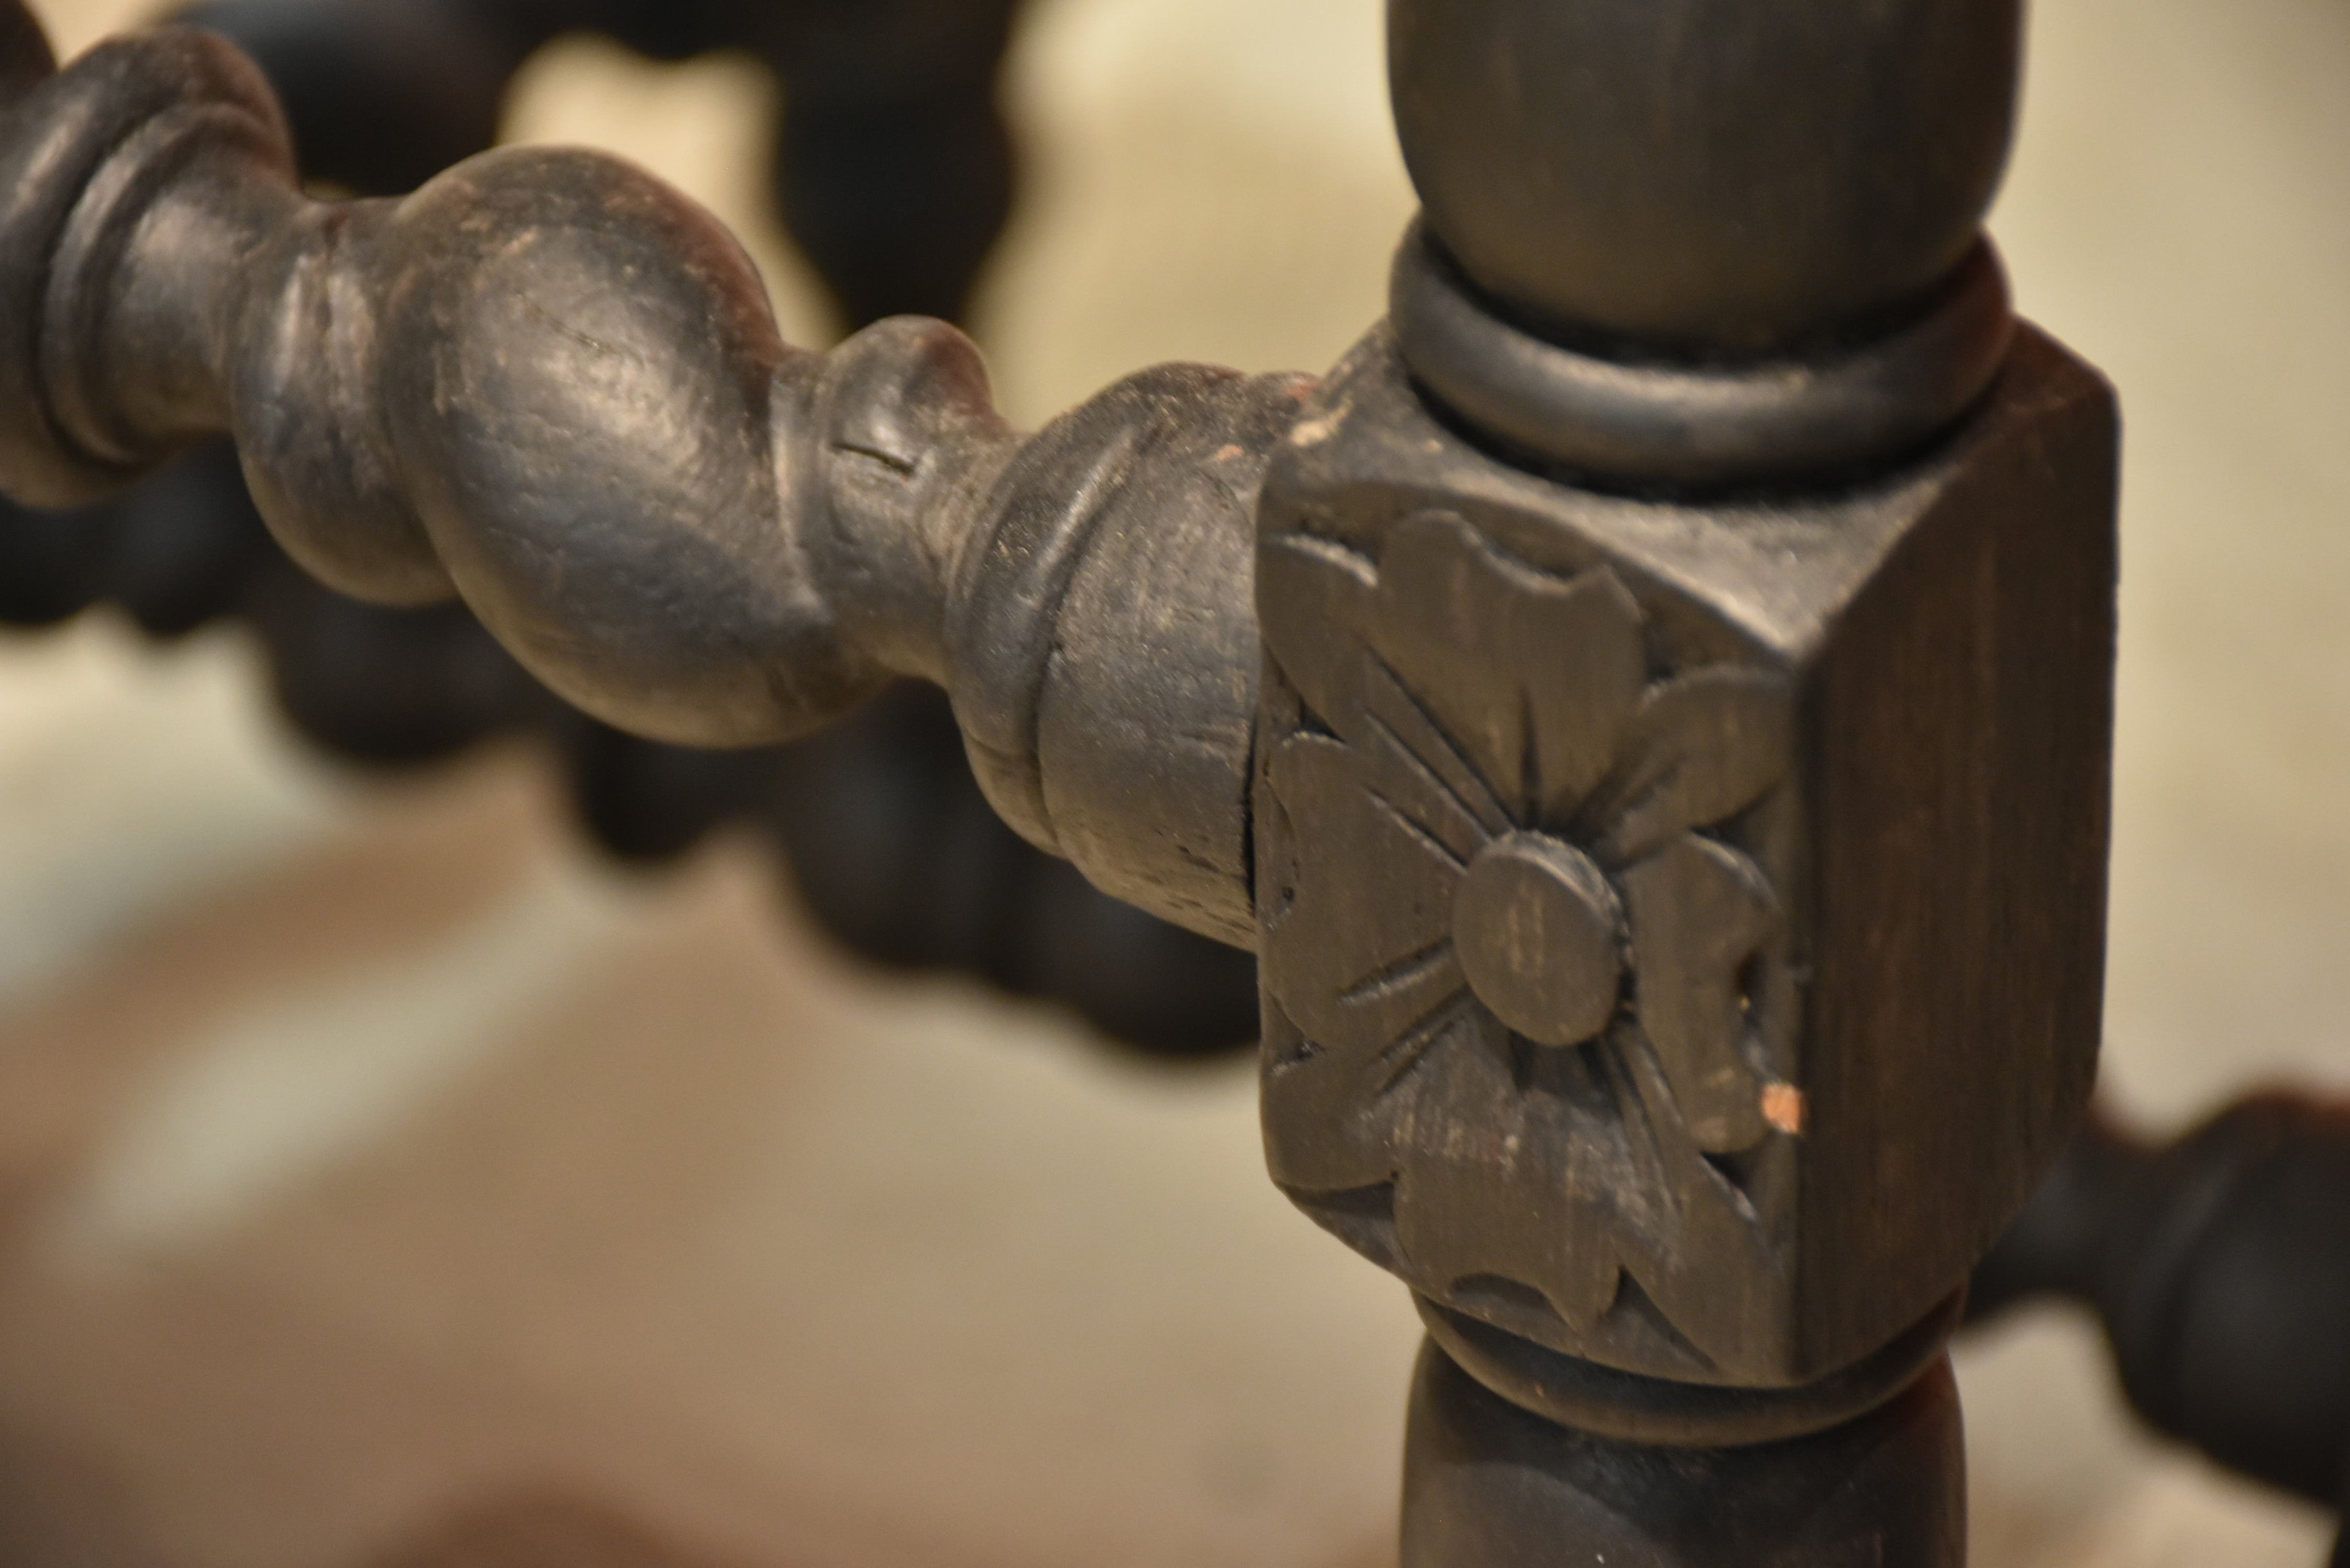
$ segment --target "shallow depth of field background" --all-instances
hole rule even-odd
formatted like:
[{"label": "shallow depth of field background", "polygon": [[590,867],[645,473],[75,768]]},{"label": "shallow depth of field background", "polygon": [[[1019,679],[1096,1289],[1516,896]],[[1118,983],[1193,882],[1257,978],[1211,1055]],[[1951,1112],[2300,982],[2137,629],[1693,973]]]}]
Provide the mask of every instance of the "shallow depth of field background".
[{"label": "shallow depth of field background", "polygon": [[[231,633],[159,653],[98,616],[63,633],[0,639],[0,1562],[162,1568],[336,1568],[416,1561],[466,1518],[606,1516],[685,1563],[839,1568],[1378,1568],[1389,1559],[1403,1383],[1417,1333],[1402,1291],[1289,1211],[1261,1175],[1250,1071],[1154,1072],[1101,1052],[1066,1018],[951,982],[889,981],[827,951],[745,845],[720,846],[675,876],[622,877],[576,848],[540,766],[519,752],[388,785],[315,763],[272,720],[249,650]],[[2256,1080],[2350,1081],[2350,7],[2335,0],[2052,0],[2036,16],[2020,156],[1995,222],[2024,307],[2117,379],[2126,412],[2126,577],[2107,1083],[2125,1111],[2168,1128]],[[1409,195],[1388,140],[1376,0],[1036,0],[1016,63],[1029,190],[978,323],[1008,407],[1029,421],[1156,358],[1322,368],[1373,319]],[[1980,1568],[2305,1568],[2323,1554],[2324,1521],[2132,1435],[2084,1327],[2054,1312],[2022,1320],[1963,1350]],[[513,136],[614,146],[711,202],[754,241],[795,337],[830,335],[756,195],[771,96],[754,67],[723,58],[660,70],[583,39],[535,61],[510,106]],[[139,14],[126,0],[32,0],[68,47]]]}]

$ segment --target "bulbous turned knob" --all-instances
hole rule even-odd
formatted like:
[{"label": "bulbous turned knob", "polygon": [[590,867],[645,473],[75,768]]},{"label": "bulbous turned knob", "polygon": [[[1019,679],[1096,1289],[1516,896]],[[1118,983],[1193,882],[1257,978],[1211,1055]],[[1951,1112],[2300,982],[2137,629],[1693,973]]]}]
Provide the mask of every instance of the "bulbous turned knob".
[{"label": "bulbous turned knob", "polygon": [[1960,265],[1997,187],[2010,142],[2020,51],[2021,0],[1389,0],[1390,83],[1401,147],[1433,233],[1471,279],[1539,327],[1673,352],[1761,354],[1833,331],[1920,296]]}]

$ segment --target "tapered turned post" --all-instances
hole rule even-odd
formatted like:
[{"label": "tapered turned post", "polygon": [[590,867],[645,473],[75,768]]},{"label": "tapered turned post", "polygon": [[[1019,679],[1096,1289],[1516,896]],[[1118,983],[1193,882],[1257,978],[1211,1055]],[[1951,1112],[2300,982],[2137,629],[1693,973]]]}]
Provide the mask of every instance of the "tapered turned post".
[{"label": "tapered turned post", "polygon": [[1257,597],[1269,659],[1255,836],[1267,1016],[1265,1121],[1274,1175],[1311,1215],[1412,1285],[1430,1332],[1413,1400],[1405,1501],[1405,1565],[1959,1563],[1964,1553],[1957,1408],[1941,1348],[1968,1272],[2062,1146],[2090,1085],[2100,996],[2114,585],[2114,409],[2098,378],[2010,315],[2000,265],[1979,229],[2010,139],[2021,18],[2010,0],[1389,0],[1390,67],[1399,135],[1425,210],[1396,263],[1392,321],[1343,363],[1272,471],[1263,508]]}]

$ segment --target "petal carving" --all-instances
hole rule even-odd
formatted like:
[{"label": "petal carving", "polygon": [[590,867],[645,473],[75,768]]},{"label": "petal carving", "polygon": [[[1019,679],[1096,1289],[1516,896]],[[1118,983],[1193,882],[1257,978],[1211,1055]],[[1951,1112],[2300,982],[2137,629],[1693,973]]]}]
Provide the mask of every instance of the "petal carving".
[{"label": "petal carving", "polygon": [[[1626,1266],[1672,1326],[1716,1364],[1728,1365],[1780,1337],[1773,1292],[1762,1287],[1783,1270],[1769,1234],[1744,1197],[1700,1155],[1676,1117],[1674,1098],[1658,1063],[1635,1036],[1621,1055],[1640,1111],[1630,1115],[1655,1169],[1654,1190],[1669,1195],[1669,1205],[1648,1223],[1625,1232]],[[1728,1280],[1742,1281],[1744,1288],[1724,1288]]]},{"label": "petal carving", "polygon": [[1258,552],[1256,588],[1260,624],[1266,649],[1308,709],[1341,733],[1353,733],[1353,716],[1360,702],[1361,639],[1376,592],[1378,575],[1370,561],[1335,541],[1288,532],[1263,539]]},{"label": "petal carving", "polygon": [[1327,1046],[1377,1049],[1410,1028],[1463,984],[1450,945],[1451,903],[1461,864],[1441,842],[1367,786],[1356,755],[1342,742],[1302,733],[1282,742],[1268,767],[1268,782],[1283,809],[1316,848],[1298,857],[1288,914],[1268,931],[1263,958],[1264,982],[1293,1020],[1314,1040]]},{"label": "petal carving", "polygon": [[1778,908],[1765,882],[1745,857],[1715,842],[1684,832],[1655,855],[1621,873],[1638,978],[1638,1014],[1690,1138],[1700,1149],[1720,1153],[1752,1147],[1771,1131],[1762,1107],[1762,1082],[1745,1054],[1747,1025],[1740,981],[1741,969],[1778,925]]},{"label": "petal carving", "polygon": [[1533,568],[1500,552],[1458,515],[1432,512],[1399,524],[1382,557],[1373,641],[1383,658],[1458,743],[1513,818],[1524,823],[1562,822],[1606,774],[1639,691],[1644,660],[1639,608],[1614,574],[1602,567],[1567,578]]},{"label": "petal carving", "polygon": [[1639,1048],[1579,1054],[1545,1053],[1545,1064],[1581,1079],[1529,1094],[1482,1015],[1483,1038],[1446,1041],[1440,1070],[1419,1075],[1396,1124],[1407,1139],[1394,1200],[1398,1245],[1412,1279],[1442,1282],[1436,1293],[1481,1316],[1480,1303],[1453,1290],[1476,1280],[1506,1279],[1539,1295],[1576,1334],[1595,1345],[1645,1332],[1617,1313],[1624,1277],[1630,1274],[1698,1358],[1693,1371],[1726,1366],[1773,1332],[1770,1292],[1723,1289],[1724,1278],[1764,1280],[1777,1269],[1767,1236],[1736,1190],[1698,1154],[1679,1125],[1655,1063]]},{"label": "petal carving", "polygon": [[1416,1279],[1450,1285],[1482,1276],[1513,1279],[1538,1293],[1568,1325],[1586,1331],[1606,1312],[1616,1294],[1620,1265],[1617,1241],[1624,1200],[1639,1201],[1623,1126],[1604,1082],[1608,1064],[1595,1053],[1545,1064],[1583,1079],[1577,1094],[1530,1093],[1513,1070],[1505,1033],[1481,1009],[1473,1030],[1464,1029],[1398,1103],[1395,1122],[1403,1147],[1396,1199],[1398,1243]]},{"label": "petal carving", "polygon": [[1606,824],[1599,846],[1603,858],[1618,866],[1644,857],[1682,830],[1719,823],[1744,810],[1785,775],[1791,766],[1794,717],[1793,694],[1784,678],[1762,670],[1717,666],[1684,675],[1653,688],[1644,696],[1630,726],[1620,767],[1603,793],[1596,816]]}]

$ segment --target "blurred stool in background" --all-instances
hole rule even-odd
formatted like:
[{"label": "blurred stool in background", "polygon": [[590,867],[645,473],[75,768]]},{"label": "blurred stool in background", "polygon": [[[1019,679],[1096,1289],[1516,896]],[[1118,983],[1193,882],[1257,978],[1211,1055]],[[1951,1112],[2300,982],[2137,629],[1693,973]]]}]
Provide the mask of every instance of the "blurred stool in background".
[{"label": "blurred stool in background", "polygon": [[2350,1106],[2276,1092],[2240,1100],[2167,1147],[2146,1144],[2095,1113],[2052,1176],[1974,1275],[1970,1312],[1980,1322],[2035,1296],[2056,1295],[2087,1305],[2104,1329],[2129,1401],[2145,1420],[2238,1471],[2324,1505],[2350,1503]]}]

